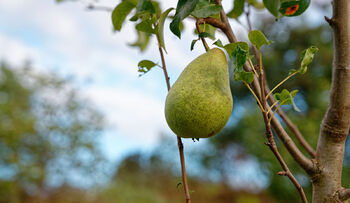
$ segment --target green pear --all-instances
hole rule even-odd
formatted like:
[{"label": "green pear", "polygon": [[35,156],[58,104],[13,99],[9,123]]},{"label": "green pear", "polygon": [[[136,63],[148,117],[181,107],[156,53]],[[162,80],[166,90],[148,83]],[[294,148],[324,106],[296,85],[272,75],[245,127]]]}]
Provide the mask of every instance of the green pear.
[{"label": "green pear", "polygon": [[228,67],[226,57],[224,52],[217,48],[213,48],[195,59],[185,68],[170,90],[167,96],[165,106],[165,114],[166,120],[171,130],[178,136],[185,138],[207,138],[216,134],[224,127],[228,120],[232,111],[233,103],[230,89]]}]

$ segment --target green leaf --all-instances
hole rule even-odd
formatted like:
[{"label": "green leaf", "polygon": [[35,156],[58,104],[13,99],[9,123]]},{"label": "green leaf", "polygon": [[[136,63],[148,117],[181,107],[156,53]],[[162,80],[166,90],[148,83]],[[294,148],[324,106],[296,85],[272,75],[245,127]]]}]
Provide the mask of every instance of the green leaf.
[{"label": "green leaf", "polygon": [[254,74],[251,72],[239,71],[241,72],[234,72],[234,80],[238,81],[241,80],[249,84],[252,83],[253,79],[254,81]]},{"label": "green leaf", "polygon": [[197,39],[193,40],[192,39],[190,50],[192,51],[194,48],[195,43],[199,40]]},{"label": "green leaf", "polygon": [[301,66],[299,70],[299,73],[303,74],[307,71],[307,67],[312,61],[315,54],[316,53],[318,52],[318,48],[314,46],[309,47],[308,49],[304,50],[301,56]]},{"label": "green leaf", "polygon": [[154,13],[156,12],[155,8],[150,0],[139,0],[137,5],[136,7],[136,11],[138,12],[142,12],[146,11],[147,12]]},{"label": "green leaf", "polygon": [[281,4],[281,8],[280,6],[279,12],[283,15],[289,17],[301,15],[309,6],[310,4],[310,0],[296,0],[294,1],[286,1],[282,3]]},{"label": "green leaf", "polygon": [[[152,4],[155,3],[148,0],[139,0],[136,7],[136,12],[134,16],[130,18],[130,21],[136,21],[141,18],[143,20],[144,20],[151,18],[156,12],[156,8],[153,6],[158,4]],[[158,7],[157,9],[159,9]]]},{"label": "green leaf", "polygon": [[219,47],[224,48],[223,44],[222,44],[221,40],[218,39],[218,40],[213,43],[213,45],[215,45]]},{"label": "green leaf", "polygon": [[268,45],[273,41],[267,40],[267,39],[263,33],[261,31],[257,30],[254,30],[249,32],[248,37],[251,43],[259,50],[260,50],[261,46],[264,45]]},{"label": "green leaf", "polygon": [[168,9],[160,15],[160,16],[157,27],[159,35],[159,42],[161,46],[164,50],[166,52],[167,52],[165,47],[164,38],[164,24],[165,20],[169,13],[170,12],[175,8],[170,8]]},{"label": "green leaf", "polygon": [[138,65],[138,72],[142,74],[138,75],[141,76],[145,74],[151,70],[154,66],[157,66],[157,64],[149,60],[143,60],[139,62]]},{"label": "green leaf", "polygon": [[135,6],[136,5],[128,1],[123,1],[115,7],[112,13],[112,16],[111,16],[114,29],[114,30],[119,31],[120,31],[123,23],[126,17],[131,11]]},{"label": "green leaf", "polygon": [[263,0],[264,5],[270,13],[276,17],[279,17],[278,8],[279,10],[280,0]]},{"label": "green leaf", "polygon": [[200,34],[199,32],[199,37],[202,38],[208,38],[206,37],[210,38],[214,38],[212,37],[216,38],[209,33],[207,32],[201,32]]},{"label": "green leaf", "polygon": [[234,0],[234,5],[233,9],[226,15],[230,18],[237,18],[242,14],[244,10],[244,6],[245,0]]},{"label": "green leaf", "polygon": [[283,89],[281,93],[275,93],[274,96],[275,100],[279,101],[280,103],[280,105],[287,105],[292,104],[294,109],[299,112],[300,112],[300,110],[296,105],[294,101],[294,98],[298,91],[299,90],[294,90],[291,92],[285,89]]},{"label": "green leaf", "polygon": [[289,74],[293,74],[293,73],[297,72],[301,74],[305,74],[307,71],[307,67],[312,61],[314,57],[315,53],[319,52],[318,51],[318,48],[314,46],[312,46],[307,49],[303,51],[300,58],[301,64],[300,68],[297,70],[294,69],[290,70]]},{"label": "green leaf", "polygon": [[231,43],[224,46],[225,49],[229,56],[231,56],[233,51],[235,50],[237,46],[238,46],[247,52],[247,55],[249,55],[249,47],[247,43],[245,42],[238,42],[234,43]]},{"label": "green leaf", "polygon": [[179,0],[177,4],[176,12],[174,18],[170,24],[170,29],[174,34],[180,38],[181,38],[181,33],[179,27],[181,21],[185,18],[190,15],[190,13],[194,10],[198,0]]},{"label": "green leaf", "polygon": [[131,44],[128,45],[132,46],[137,47],[139,48],[141,52],[145,50],[146,49],[149,42],[150,36],[150,34],[143,32],[137,31],[137,35],[138,35],[137,41]]},{"label": "green leaf", "polygon": [[199,1],[196,6],[194,10],[195,11],[192,11],[191,15],[195,16],[197,18],[204,18],[215,15],[219,14],[222,9],[222,6],[214,4],[215,3],[210,3],[209,1],[205,0],[199,0]]},{"label": "green leaf", "polygon": [[148,19],[146,20],[145,20],[136,25],[136,30],[143,32],[145,32],[154,34],[157,32],[155,31],[157,30],[153,29],[152,25],[153,27],[153,21],[152,19]]},{"label": "green leaf", "polygon": [[265,7],[263,3],[264,2],[260,2],[256,0],[248,0],[248,4],[253,6],[255,8],[259,10],[266,8]]},{"label": "green leaf", "polygon": [[[216,28],[208,24],[200,24],[199,27],[200,25],[200,30],[203,32],[209,33],[210,35],[208,37],[213,40],[215,40],[215,36]],[[195,34],[198,34],[198,32],[195,28]]]},{"label": "green leaf", "polygon": [[233,60],[234,67],[234,71],[239,72],[243,71],[243,67],[245,63],[248,58],[248,52],[244,49],[242,48],[238,45],[236,45],[236,47],[231,54],[231,56]]}]

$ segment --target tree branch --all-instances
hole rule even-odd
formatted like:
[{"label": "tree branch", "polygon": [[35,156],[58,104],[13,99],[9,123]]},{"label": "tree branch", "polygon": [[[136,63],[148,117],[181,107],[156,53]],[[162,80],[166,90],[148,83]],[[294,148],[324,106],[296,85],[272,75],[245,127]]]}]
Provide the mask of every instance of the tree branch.
[{"label": "tree branch", "polygon": [[333,0],[333,17],[328,21],[333,30],[333,43],[334,49],[332,71],[332,84],[330,96],[330,103],[322,122],[320,132],[316,153],[316,159],[322,169],[321,174],[317,181],[313,183],[313,202],[331,202],[334,198],[334,194],[338,191],[342,190],[341,181],[346,137],[348,136],[350,124],[350,56],[349,52],[350,48],[350,0]]},{"label": "tree branch", "polygon": [[343,190],[339,191],[339,199],[342,201],[344,201],[350,198],[350,188],[345,188],[347,189],[341,189]]},{"label": "tree branch", "polygon": [[[278,160],[286,175],[291,181],[297,189],[301,198],[303,202],[303,203],[307,203],[308,202],[302,187],[301,186],[290,171],[287,165],[283,159],[279,152],[273,136],[270,124],[268,117],[267,108],[267,104],[265,94],[265,88],[264,81],[265,83],[264,70],[262,65],[261,56],[260,54],[259,67],[260,71],[260,75],[259,80],[260,78],[261,98],[261,102],[263,105],[263,110],[262,112],[264,120],[266,132],[267,140],[268,138],[268,143],[266,143],[274,154],[277,159]],[[269,115],[273,117],[271,118],[275,118],[273,114]],[[260,50],[259,53],[261,54]]]}]

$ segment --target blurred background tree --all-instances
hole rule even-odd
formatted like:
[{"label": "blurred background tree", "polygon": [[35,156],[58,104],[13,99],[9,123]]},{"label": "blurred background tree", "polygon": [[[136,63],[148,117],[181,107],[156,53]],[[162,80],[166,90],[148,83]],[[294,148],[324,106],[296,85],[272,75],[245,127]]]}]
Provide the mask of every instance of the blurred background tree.
[{"label": "blurred background tree", "polygon": [[21,68],[13,68],[3,62],[0,66],[0,172],[0,202],[25,202],[34,196],[43,197],[50,194],[52,188],[56,188],[66,183],[76,183],[75,179],[87,185],[96,183],[101,177],[105,161],[99,148],[98,137],[104,125],[102,114],[73,88],[68,79],[60,79],[56,75],[47,73],[35,73],[28,64]]}]

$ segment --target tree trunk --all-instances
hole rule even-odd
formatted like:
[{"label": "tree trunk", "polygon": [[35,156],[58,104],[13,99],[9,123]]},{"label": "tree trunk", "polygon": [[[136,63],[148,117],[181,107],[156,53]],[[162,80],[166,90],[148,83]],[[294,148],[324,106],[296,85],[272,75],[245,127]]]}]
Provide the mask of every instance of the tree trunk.
[{"label": "tree trunk", "polygon": [[339,192],[342,188],[341,181],[345,142],[347,136],[349,132],[350,120],[350,0],[333,0],[333,16],[331,19],[325,18],[333,29],[334,43],[334,50],[332,70],[332,85],[330,97],[330,103],[321,125],[319,139],[316,154],[316,161],[319,167],[319,171],[318,176],[314,177],[312,181],[313,189],[313,203],[325,203],[342,202],[339,198]]}]

